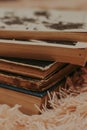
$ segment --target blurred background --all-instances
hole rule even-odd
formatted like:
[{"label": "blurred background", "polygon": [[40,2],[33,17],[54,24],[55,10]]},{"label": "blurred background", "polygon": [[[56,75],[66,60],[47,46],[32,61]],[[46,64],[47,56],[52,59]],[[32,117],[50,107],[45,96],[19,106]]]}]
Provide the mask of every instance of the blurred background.
[{"label": "blurred background", "polygon": [[40,7],[41,8],[52,8],[53,10],[53,8],[65,10],[87,10],[87,0],[0,0],[0,7],[4,7],[15,8],[25,8],[23,7],[28,8],[36,8]]}]

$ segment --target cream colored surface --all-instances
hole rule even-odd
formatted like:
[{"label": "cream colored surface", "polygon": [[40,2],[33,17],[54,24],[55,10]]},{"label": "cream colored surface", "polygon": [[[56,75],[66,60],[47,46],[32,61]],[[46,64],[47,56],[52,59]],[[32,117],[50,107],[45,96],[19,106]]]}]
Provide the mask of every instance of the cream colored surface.
[{"label": "cream colored surface", "polygon": [[70,10],[74,9],[77,10],[75,9],[82,10],[87,10],[87,0],[1,0],[0,3],[0,7],[14,7],[18,8],[21,7],[19,8],[24,7],[28,7],[26,8],[31,7],[31,8],[34,7],[49,8],[53,8],[64,9],[72,9]]}]

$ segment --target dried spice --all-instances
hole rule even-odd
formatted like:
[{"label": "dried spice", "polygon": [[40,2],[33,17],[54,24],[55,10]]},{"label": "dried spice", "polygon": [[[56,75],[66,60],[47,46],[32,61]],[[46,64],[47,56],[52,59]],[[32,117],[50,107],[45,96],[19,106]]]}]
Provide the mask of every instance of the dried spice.
[{"label": "dried spice", "polygon": [[21,21],[11,20],[13,21],[5,21],[4,23],[8,25],[18,24],[19,25],[24,23]]},{"label": "dried spice", "polygon": [[63,22],[59,22],[59,23],[48,24],[44,26],[49,27],[52,29],[60,30],[71,29],[76,29],[83,28],[83,25],[85,24],[81,23],[68,23],[64,24]]},{"label": "dried spice", "polygon": [[0,29],[4,29],[6,27],[4,26],[0,26]]},{"label": "dried spice", "polygon": [[39,12],[41,11],[36,11],[34,14],[37,16],[43,16],[47,18],[49,18],[50,15],[49,14],[47,11],[43,11]]},{"label": "dried spice", "polygon": [[15,17],[10,18],[7,20],[3,20],[4,23],[8,25],[16,24],[21,25],[19,24],[23,24],[23,22],[19,17],[15,16]]},{"label": "dried spice", "polygon": [[21,19],[23,22],[30,22],[35,23],[36,21],[36,20],[32,18],[27,18],[25,17]]},{"label": "dried spice", "polygon": [[26,27],[26,30],[30,29],[28,28],[30,27]]},{"label": "dried spice", "polygon": [[46,21],[41,22],[44,24],[50,24]]},{"label": "dried spice", "polygon": [[8,19],[12,17],[10,16],[5,16],[2,18],[1,19],[5,20],[3,19]]},{"label": "dried spice", "polygon": [[9,16],[5,16],[2,18],[1,19],[4,23],[8,25],[16,24],[20,25],[25,23],[23,22],[30,22],[35,23],[37,21],[35,19],[31,18],[25,18],[27,17],[21,18],[17,16],[11,16],[13,17]]}]

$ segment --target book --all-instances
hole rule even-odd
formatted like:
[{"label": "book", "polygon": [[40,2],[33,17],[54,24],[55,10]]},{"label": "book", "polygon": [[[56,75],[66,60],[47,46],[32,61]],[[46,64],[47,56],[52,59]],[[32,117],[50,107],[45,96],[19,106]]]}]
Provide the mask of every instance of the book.
[{"label": "book", "polygon": [[23,75],[26,76],[34,77],[42,79],[45,78],[52,73],[57,70],[62,68],[62,67],[66,65],[63,63],[58,62],[54,61],[38,60],[33,59],[17,58],[13,57],[15,58],[11,57],[13,58],[9,57],[0,57],[0,70],[10,72],[17,74]]},{"label": "book", "polygon": [[0,38],[7,38],[24,39],[44,39],[59,40],[61,39],[66,40],[83,41],[87,41],[86,33],[87,31],[87,12],[85,11],[64,11],[54,10],[36,9],[21,9],[19,10],[2,8],[1,10],[0,8]]},{"label": "book", "polygon": [[[39,92],[27,90],[25,89],[12,86],[11,85],[3,84],[0,83],[0,104],[8,104],[9,106],[13,106],[17,104],[21,105],[21,108],[20,109],[23,113],[31,115],[36,114],[40,114],[39,108],[41,110],[43,105],[45,105],[45,102],[47,106],[48,104],[48,92],[50,93],[54,91],[58,91],[60,85],[63,85],[65,81],[64,80],[66,79],[64,79],[62,80],[59,82],[58,82],[50,88],[42,92]],[[37,107],[34,106],[36,105]],[[36,108],[38,107],[39,109]]]},{"label": "book", "polygon": [[[26,39],[26,41],[20,40],[8,40],[0,39],[0,56],[10,57],[14,57],[27,58],[25,59],[29,58],[41,60],[45,60],[54,61],[65,63],[69,63],[79,65],[84,66],[87,60],[87,43],[85,42],[69,41],[60,41],[52,40],[54,41],[48,40],[41,41],[37,40],[31,40],[27,41]],[[15,49],[12,49],[13,48]]]},{"label": "book", "polygon": [[62,67],[62,68],[55,71],[47,77],[43,79],[32,78],[32,77],[20,75],[4,71],[0,71],[0,83],[3,83],[14,86],[15,87],[24,88],[28,90],[37,91],[42,91],[46,90],[55,84],[59,81],[61,81],[64,77],[68,77],[66,76],[68,75],[72,72],[76,70],[78,66],[70,64],[68,64]]}]

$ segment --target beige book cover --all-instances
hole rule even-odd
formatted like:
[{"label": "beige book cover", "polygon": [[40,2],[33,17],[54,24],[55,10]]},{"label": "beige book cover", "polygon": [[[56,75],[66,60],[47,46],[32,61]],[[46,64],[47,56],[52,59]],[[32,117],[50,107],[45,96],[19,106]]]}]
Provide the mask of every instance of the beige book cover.
[{"label": "beige book cover", "polygon": [[50,10],[32,9],[20,9],[14,10],[16,9],[11,9],[1,8],[0,11],[0,37],[3,38],[16,38],[21,39],[19,38],[26,39],[59,39],[70,40],[83,41],[87,41],[86,33],[87,31],[87,12],[85,11],[68,11]]}]

